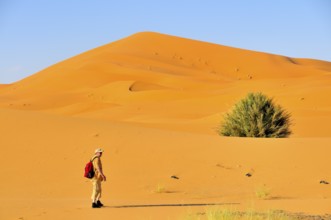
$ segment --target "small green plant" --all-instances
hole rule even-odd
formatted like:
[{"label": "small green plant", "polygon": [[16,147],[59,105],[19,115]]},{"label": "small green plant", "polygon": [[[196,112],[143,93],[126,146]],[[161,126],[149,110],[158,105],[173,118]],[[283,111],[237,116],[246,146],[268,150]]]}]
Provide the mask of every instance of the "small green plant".
[{"label": "small green plant", "polygon": [[270,198],[271,193],[271,189],[267,187],[264,185],[262,186],[260,186],[256,188],[255,193],[256,197],[260,199],[266,199]]},{"label": "small green plant", "polygon": [[243,99],[236,104],[231,112],[226,114],[223,121],[221,125],[218,129],[218,134],[225,136],[248,137],[282,138],[287,137],[292,133],[289,128],[291,123],[290,120],[290,114],[283,110],[281,106],[274,104],[273,99],[267,97],[261,93],[249,93],[246,98]]}]

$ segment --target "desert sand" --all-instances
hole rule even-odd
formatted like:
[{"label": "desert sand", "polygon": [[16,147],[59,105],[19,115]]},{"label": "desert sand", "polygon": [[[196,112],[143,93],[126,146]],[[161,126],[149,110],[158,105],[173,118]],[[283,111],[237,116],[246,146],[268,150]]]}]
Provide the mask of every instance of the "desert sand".
[{"label": "desert sand", "polygon": [[[235,48],[150,32],[142,32],[86,52],[56,64],[15,83],[0,86],[0,138],[2,175],[0,185],[0,219],[89,219],[94,216],[98,219],[181,219],[188,213],[204,212],[207,204],[239,210],[253,209],[258,211],[281,210],[291,213],[301,212],[310,215],[320,215],[331,214],[331,167],[329,156],[331,152],[331,62],[294,58]],[[271,97],[292,115],[292,136],[284,139],[264,139],[220,137],[216,131],[225,113],[249,92],[261,92]],[[103,183],[103,202],[107,206],[97,210],[90,208],[91,183],[83,176],[84,166],[98,146],[104,148],[103,162],[108,181]],[[271,194],[265,199],[258,198],[255,194],[260,188],[267,188]],[[330,184],[320,184],[321,180]]]}]

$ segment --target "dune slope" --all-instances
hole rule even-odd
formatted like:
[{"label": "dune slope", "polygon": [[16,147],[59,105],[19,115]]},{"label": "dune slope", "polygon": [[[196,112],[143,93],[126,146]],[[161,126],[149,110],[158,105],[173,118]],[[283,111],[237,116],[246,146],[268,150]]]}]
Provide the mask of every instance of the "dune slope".
[{"label": "dune slope", "polygon": [[[210,133],[212,129],[220,120],[223,113],[229,110],[231,106],[249,92],[256,91],[261,91],[272,97],[292,113],[295,120],[295,136],[330,136],[330,119],[326,116],[330,115],[330,105],[325,101],[330,90],[331,80],[330,75],[331,63],[317,60],[299,59],[239,49],[203,42],[155,33],[143,32],[89,51],[54,65],[27,78],[0,89],[0,106],[13,109],[40,110],[60,114],[92,118],[99,118],[103,120],[123,120],[146,124],[162,124],[166,121],[172,130],[188,123],[196,125],[191,129],[199,131],[199,127]],[[321,132],[316,132],[316,127],[326,120],[328,122]],[[305,123],[312,125],[303,129]]]}]

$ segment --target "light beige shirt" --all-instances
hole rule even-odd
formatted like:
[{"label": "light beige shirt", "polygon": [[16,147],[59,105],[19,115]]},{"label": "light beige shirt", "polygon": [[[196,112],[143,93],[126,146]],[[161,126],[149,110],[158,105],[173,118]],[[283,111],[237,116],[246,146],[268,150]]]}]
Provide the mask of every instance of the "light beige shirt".
[{"label": "light beige shirt", "polygon": [[[94,168],[95,174],[94,178],[103,180],[103,179],[100,172],[102,172],[103,174],[102,165],[101,159],[102,158],[95,156],[91,159],[93,160],[92,164],[93,162],[93,166]],[[92,159],[95,158],[94,160]]]}]

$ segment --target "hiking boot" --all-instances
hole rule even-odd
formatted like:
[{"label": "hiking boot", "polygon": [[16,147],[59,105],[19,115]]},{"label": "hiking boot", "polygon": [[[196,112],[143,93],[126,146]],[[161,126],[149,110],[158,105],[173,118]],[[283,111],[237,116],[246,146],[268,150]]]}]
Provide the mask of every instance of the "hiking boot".
[{"label": "hiking boot", "polygon": [[104,206],[100,201],[99,199],[97,202],[97,205],[101,207]]},{"label": "hiking boot", "polygon": [[101,206],[100,206],[96,203],[92,203],[92,208],[101,208]]}]

